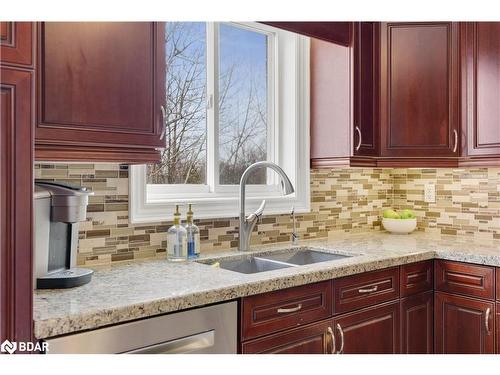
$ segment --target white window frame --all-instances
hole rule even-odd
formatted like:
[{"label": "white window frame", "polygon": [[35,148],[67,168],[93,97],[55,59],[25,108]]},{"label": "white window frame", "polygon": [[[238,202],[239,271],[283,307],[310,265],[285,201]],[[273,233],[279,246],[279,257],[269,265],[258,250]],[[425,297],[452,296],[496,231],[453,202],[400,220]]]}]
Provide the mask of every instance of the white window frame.
[{"label": "white window frame", "polygon": [[[268,90],[272,91],[268,98],[268,137],[267,160],[273,161],[282,167],[290,178],[295,188],[295,193],[289,196],[282,196],[278,183],[279,179],[274,171],[268,170],[267,185],[247,185],[247,213],[257,209],[262,199],[267,199],[265,214],[279,214],[288,213],[293,205],[297,213],[310,212],[309,166],[309,38],[261,24],[249,22],[250,23],[231,23],[238,27],[262,33],[268,36]],[[239,185],[219,185],[218,156],[218,126],[217,111],[213,110],[218,107],[218,71],[217,60],[210,53],[218,54],[218,23],[207,23],[207,61],[215,61],[215,64],[207,64],[207,184],[167,185],[146,184],[147,178],[147,169],[145,165],[130,166],[129,193],[129,218],[132,223],[143,223],[170,220],[175,204],[193,203],[196,218],[225,218],[238,216],[238,203]]]}]

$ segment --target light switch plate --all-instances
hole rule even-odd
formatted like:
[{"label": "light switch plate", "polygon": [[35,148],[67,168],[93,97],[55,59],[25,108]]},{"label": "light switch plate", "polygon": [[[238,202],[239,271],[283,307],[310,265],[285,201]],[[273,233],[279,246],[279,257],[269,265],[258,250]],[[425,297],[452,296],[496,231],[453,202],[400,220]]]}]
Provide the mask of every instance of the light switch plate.
[{"label": "light switch plate", "polygon": [[425,184],[424,189],[424,201],[428,203],[435,203],[436,201],[436,188],[435,184]]}]

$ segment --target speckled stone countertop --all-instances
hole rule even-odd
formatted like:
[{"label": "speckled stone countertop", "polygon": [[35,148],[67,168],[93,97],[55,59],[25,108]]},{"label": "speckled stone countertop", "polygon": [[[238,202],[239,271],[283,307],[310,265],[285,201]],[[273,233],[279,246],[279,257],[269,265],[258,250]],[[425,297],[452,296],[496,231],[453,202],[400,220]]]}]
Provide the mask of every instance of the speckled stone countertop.
[{"label": "speckled stone countertop", "polygon": [[[312,246],[324,251],[349,254],[354,256],[338,260],[251,274],[244,274],[213,267],[195,262],[176,264],[161,260],[139,261],[95,268],[95,273],[91,282],[81,287],[63,290],[36,291],[34,298],[34,329],[36,338],[46,338],[100,327],[112,324],[261,293],[384,268],[436,258],[496,266],[500,266],[500,240],[482,240],[453,236],[434,236],[419,232],[408,235],[393,235],[376,231],[359,234],[331,233],[328,240],[304,242],[299,246]],[[250,253],[226,252],[209,258],[244,257],[254,254],[290,248],[290,243],[257,248]]]}]

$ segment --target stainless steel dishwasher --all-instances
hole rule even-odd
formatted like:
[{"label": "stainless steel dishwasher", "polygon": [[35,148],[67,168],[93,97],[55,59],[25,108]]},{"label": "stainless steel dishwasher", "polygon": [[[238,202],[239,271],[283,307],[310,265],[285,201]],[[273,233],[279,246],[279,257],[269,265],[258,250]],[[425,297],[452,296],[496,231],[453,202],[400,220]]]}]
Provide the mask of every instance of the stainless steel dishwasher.
[{"label": "stainless steel dishwasher", "polygon": [[46,340],[48,344],[47,354],[104,354],[113,353],[136,354],[165,354],[198,353],[232,354],[237,352],[237,302],[230,302],[136,321]]}]

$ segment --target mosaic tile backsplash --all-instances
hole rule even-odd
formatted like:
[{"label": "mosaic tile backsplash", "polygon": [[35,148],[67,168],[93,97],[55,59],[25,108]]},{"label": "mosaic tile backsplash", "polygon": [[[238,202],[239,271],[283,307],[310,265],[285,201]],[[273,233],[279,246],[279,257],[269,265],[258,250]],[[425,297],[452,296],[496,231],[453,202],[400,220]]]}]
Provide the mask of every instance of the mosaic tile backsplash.
[{"label": "mosaic tile backsplash", "polygon": [[[128,219],[128,169],[127,165],[111,164],[35,164],[35,177],[73,183],[88,187],[96,193],[89,200],[87,221],[80,224],[78,265],[104,264],[116,261],[156,257],[165,257],[166,231],[172,223],[166,222],[132,225]],[[312,170],[311,175],[311,213],[301,215],[297,215],[297,227],[300,238],[325,238],[332,230],[357,231],[380,228],[379,214],[383,208],[390,207],[392,200],[392,177],[389,169],[335,169],[331,170]],[[226,250],[237,247],[238,227],[238,218],[206,220],[194,220],[200,229],[201,249],[202,253]],[[263,217],[262,222],[257,225],[252,236],[252,244],[261,244],[290,241],[292,225],[289,215],[270,215]]]},{"label": "mosaic tile backsplash", "polygon": [[[350,169],[311,170],[311,213],[297,215],[298,231],[302,239],[327,237],[329,232],[336,230],[351,231],[360,231],[368,229],[380,229],[380,212],[388,207],[413,209],[418,217],[418,229],[426,232],[489,238],[500,238],[500,168],[450,169],[405,169],[354,168]],[[132,225],[128,219],[128,166],[116,164],[35,164],[35,177],[79,184],[91,189],[96,193],[90,200],[86,222],[80,224],[78,264],[83,265],[105,264],[116,261],[156,257],[165,257],[166,231],[172,223],[166,222]],[[200,229],[202,253],[213,252],[237,248],[238,218],[194,220]],[[261,244],[290,241],[292,225],[289,215],[268,215],[257,225],[252,237],[252,244]],[[436,188],[436,203],[425,203],[423,197],[425,184],[434,184]]]},{"label": "mosaic tile backsplash", "polygon": [[[463,235],[489,239],[494,238],[500,238],[500,168],[483,168],[453,169],[441,168],[439,169],[393,169],[391,173],[393,185],[393,205],[397,208],[409,208],[414,210],[417,216],[418,228],[427,232],[456,235]],[[436,189],[436,203],[430,203],[423,202],[425,184],[434,184]]]}]

